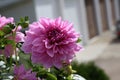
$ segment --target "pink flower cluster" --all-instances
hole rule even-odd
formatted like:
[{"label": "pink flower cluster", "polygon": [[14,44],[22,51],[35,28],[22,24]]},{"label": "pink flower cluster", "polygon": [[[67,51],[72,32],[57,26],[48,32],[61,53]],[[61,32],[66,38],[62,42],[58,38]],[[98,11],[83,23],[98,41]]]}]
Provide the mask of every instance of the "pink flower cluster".
[{"label": "pink flower cluster", "polygon": [[[7,44],[9,45],[6,45],[4,50],[0,50],[0,54],[4,54],[6,57],[10,57],[14,52],[13,53],[13,48],[11,44]],[[7,18],[3,16],[4,17],[0,17],[0,29],[1,31],[3,27],[9,23],[14,24],[14,18],[10,17],[12,18]],[[15,41],[18,42],[23,42],[24,40],[24,34],[19,31],[20,26],[19,26],[17,31],[16,34]],[[14,37],[11,36],[7,37],[9,40],[13,40],[13,38]],[[14,33],[14,28],[13,31]]]},{"label": "pink flower cluster", "polygon": [[15,66],[14,69],[14,80],[37,80],[36,75],[36,73],[31,71],[32,70],[26,70],[24,66],[22,65],[20,66]]},{"label": "pink flower cluster", "polygon": [[44,67],[49,68],[53,66],[59,68],[63,67],[63,64],[69,64],[72,60],[75,55],[76,50],[77,51],[79,51],[83,48],[78,44],[76,43],[79,37],[79,34],[76,33],[73,27],[73,24],[68,22],[69,21],[62,21],[60,17],[56,19],[42,18],[37,22],[35,22],[29,25],[29,29],[30,30],[26,31],[26,35],[24,43],[22,47],[22,50],[26,53],[31,53],[31,59],[33,63],[42,64]]},{"label": "pink flower cluster", "polygon": [[10,17],[11,18],[6,18],[5,16],[1,17],[0,15],[0,29],[2,29],[5,25],[9,23],[13,23],[14,22],[14,18]]}]

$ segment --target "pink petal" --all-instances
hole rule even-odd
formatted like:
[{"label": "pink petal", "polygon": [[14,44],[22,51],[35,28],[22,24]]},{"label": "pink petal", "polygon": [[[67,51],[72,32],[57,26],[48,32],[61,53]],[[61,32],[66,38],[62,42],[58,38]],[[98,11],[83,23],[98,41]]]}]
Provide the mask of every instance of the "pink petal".
[{"label": "pink petal", "polygon": [[51,57],[55,56],[54,55],[53,50],[52,49],[48,49],[47,52],[47,54]]},{"label": "pink petal", "polygon": [[57,18],[55,21],[56,25],[60,26],[61,22],[61,17]]}]

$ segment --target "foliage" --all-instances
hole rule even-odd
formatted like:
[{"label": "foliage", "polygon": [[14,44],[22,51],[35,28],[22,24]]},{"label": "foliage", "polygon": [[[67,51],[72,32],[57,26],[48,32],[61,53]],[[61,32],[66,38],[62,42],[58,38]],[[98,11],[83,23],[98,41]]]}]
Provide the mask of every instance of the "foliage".
[{"label": "foliage", "polygon": [[[20,18],[20,21],[16,23],[15,23],[13,18],[9,18],[3,17],[0,16],[0,80],[73,80],[74,76],[72,76],[74,72],[72,69],[71,63],[72,57],[75,53],[73,52],[79,51],[82,47],[81,48],[78,44],[81,40],[77,34],[73,33],[74,32],[72,28],[74,26],[69,23],[64,21],[61,21],[61,18],[56,19],[54,20],[55,22],[53,24],[52,19],[47,19],[45,20],[45,18],[40,21],[42,22],[40,25],[40,22],[33,23],[35,26],[30,29],[30,31],[34,31],[35,29],[35,32],[25,32],[29,25],[29,19],[28,17]],[[57,44],[65,40],[67,40],[61,45],[63,46],[63,44],[68,46],[72,49],[71,50],[69,49],[62,47],[64,48],[60,51],[60,49],[56,49],[58,50],[57,53],[55,50],[53,52],[49,51],[49,55],[50,55],[48,61],[49,61],[49,59],[52,59],[55,54],[55,51],[58,55],[59,53],[58,57],[55,57],[54,61],[51,60],[52,66],[45,67],[45,65],[41,64],[33,63],[32,58],[31,58],[33,54],[35,54],[36,51],[41,52],[43,51],[38,50],[45,45],[42,46],[39,44],[35,42],[37,40],[35,39],[34,41],[32,40],[31,35],[36,35],[35,33],[38,32],[43,33],[37,30],[42,30],[43,28],[39,29],[41,25],[45,27],[47,23],[49,23],[50,21],[50,25],[46,27],[49,27],[50,27],[50,30],[46,29],[46,35],[47,33],[50,34],[46,37],[49,37],[52,43],[53,46],[53,43],[56,47],[56,44],[60,46],[60,44]],[[35,52],[32,51],[27,53],[28,52],[24,53],[26,52],[21,48],[25,42],[25,39],[27,39],[26,35],[30,35],[30,36],[31,39],[28,41],[33,41],[32,43],[30,42],[30,44],[34,45],[34,47],[37,47],[37,51],[36,49],[34,50]],[[45,58],[44,57],[48,56],[48,52],[46,55],[39,56],[39,54],[45,54],[44,52],[36,55],[34,61],[35,60],[37,55],[38,60],[40,61]],[[46,65],[46,66],[51,64],[44,60],[43,60]],[[47,48],[45,52],[46,52],[50,49],[49,45],[47,45]],[[37,34],[39,37],[37,39],[40,38],[41,40],[41,37],[40,34]],[[70,50],[72,54],[67,54],[68,52],[70,53]],[[65,25],[66,23],[66,26],[62,24],[64,22]],[[61,28],[59,27],[61,26],[59,25],[64,26]],[[57,29],[56,31],[56,28],[60,28],[61,29]],[[28,49],[30,50],[30,46],[27,47],[29,47]],[[36,24],[38,25],[36,29]],[[43,42],[44,44],[44,40],[42,40]],[[25,45],[25,49],[27,49],[26,47]],[[52,57],[51,55],[52,53],[53,55]],[[69,34],[66,36],[64,35]],[[47,20],[49,21],[47,22],[46,22]],[[56,26],[53,25],[57,24],[56,25]],[[44,25],[41,24],[43,23]],[[66,31],[69,30],[68,32]],[[54,49],[55,49],[55,47],[53,48]],[[59,56],[62,55],[61,57]],[[67,58],[62,58],[65,57]],[[53,27],[57,27],[55,28]],[[78,41],[77,39],[78,37]],[[28,45],[27,43],[26,45]],[[72,47],[71,45],[72,43]],[[77,76],[79,76],[78,74]],[[54,26],[51,26],[52,25]],[[52,28],[54,29],[51,29]],[[64,28],[66,29],[63,29]],[[58,60],[60,61],[57,61]],[[62,67],[59,67],[60,66]]]},{"label": "foliage", "polygon": [[76,61],[75,60],[72,64],[73,69],[76,70],[77,74],[81,75],[82,76],[87,80],[109,80],[109,78],[105,72],[103,71],[105,70],[103,70],[97,66],[96,66],[94,62],[83,63],[79,63]]}]

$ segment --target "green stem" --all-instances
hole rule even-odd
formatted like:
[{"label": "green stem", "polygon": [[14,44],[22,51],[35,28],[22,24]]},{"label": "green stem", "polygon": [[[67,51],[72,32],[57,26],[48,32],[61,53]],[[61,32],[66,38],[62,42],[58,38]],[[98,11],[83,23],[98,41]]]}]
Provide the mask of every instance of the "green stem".
[{"label": "green stem", "polygon": [[16,39],[16,34],[18,26],[14,29],[16,30],[13,32],[13,39],[15,43],[14,46],[15,58],[16,65],[18,65],[17,58],[17,53],[16,46],[16,42],[15,37]]},{"label": "green stem", "polygon": [[10,56],[10,66],[9,73],[11,71],[12,67],[12,56]]},{"label": "green stem", "polygon": [[17,56],[18,56],[16,48],[16,42],[14,48],[15,57],[15,61],[16,65],[18,65]]},{"label": "green stem", "polygon": [[50,70],[52,69],[48,68],[48,72],[52,71]]},{"label": "green stem", "polygon": [[72,71],[72,67],[73,66],[70,65],[66,66],[64,70],[66,71],[66,80],[72,80],[72,76],[71,76],[73,72]]},{"label": "green stem", "polygon": [[3,58],[4,62],[7,63],[6,58],[4,52],[4,50],[2,50],[2,54],[4,55]]},{"label": "green stem", "polygon": [[67,79],[68,80],[72,80],[72,76],[71,75],[67,76],[66,80]]}]

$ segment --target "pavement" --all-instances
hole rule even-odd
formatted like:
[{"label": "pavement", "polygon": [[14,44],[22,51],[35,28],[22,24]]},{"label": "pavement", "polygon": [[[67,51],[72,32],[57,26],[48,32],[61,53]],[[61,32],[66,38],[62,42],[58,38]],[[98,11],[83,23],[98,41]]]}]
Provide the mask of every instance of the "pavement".
[{"label": "pavement", "polygon": [[77,54],[75,59],[79,61],[80,62],[84,62],[93,61],[97,64],[96,65],[102,68],[110,78],[110,80],[120,80],[120,39],[117,39],[114,33],[109,31],[110,32],[106,32],[102,35],[97,37],[92,40],[91,40],[90,44],[84,47],[85,49],[85,50]]}]

